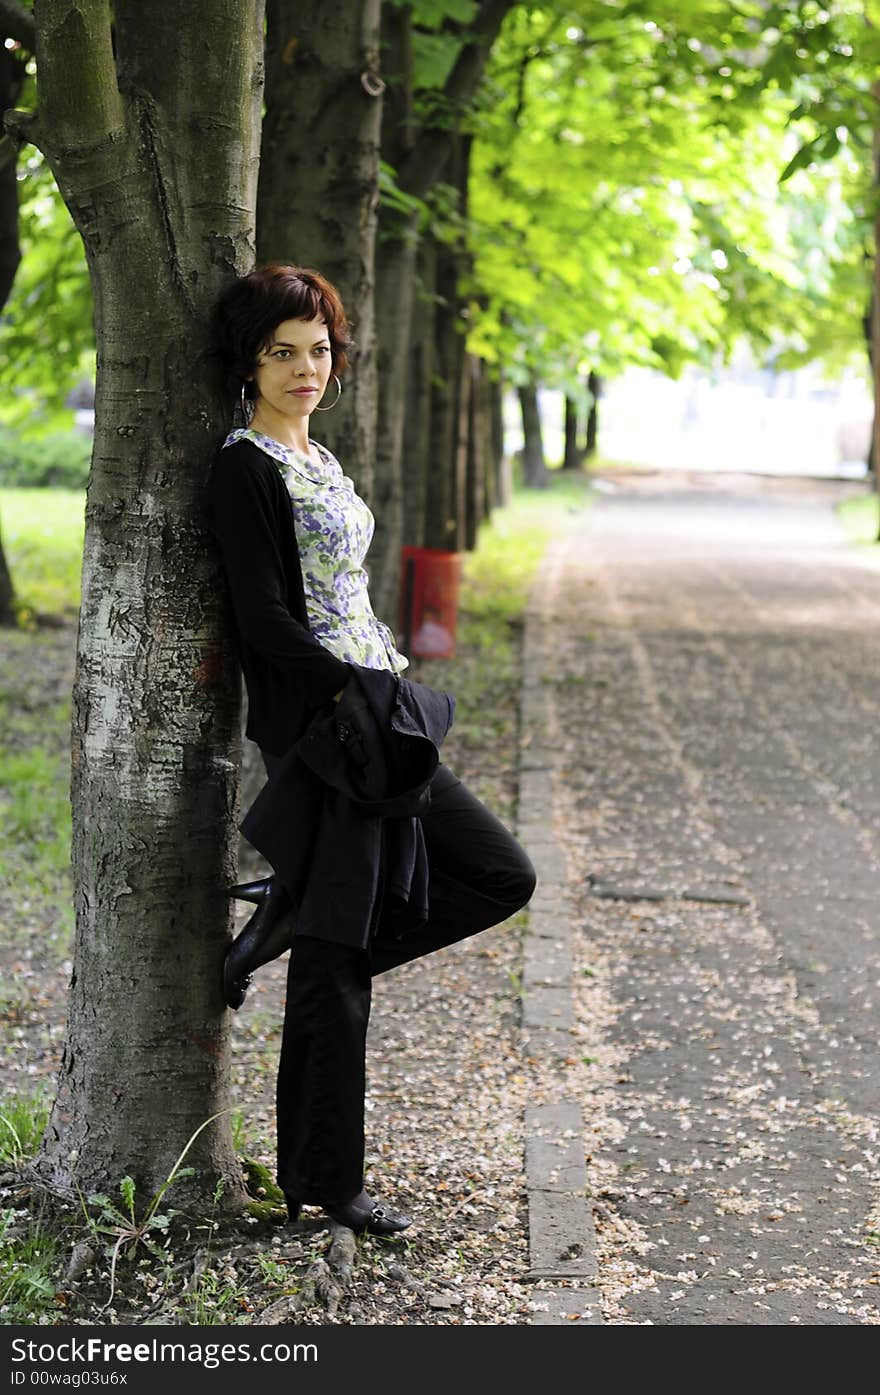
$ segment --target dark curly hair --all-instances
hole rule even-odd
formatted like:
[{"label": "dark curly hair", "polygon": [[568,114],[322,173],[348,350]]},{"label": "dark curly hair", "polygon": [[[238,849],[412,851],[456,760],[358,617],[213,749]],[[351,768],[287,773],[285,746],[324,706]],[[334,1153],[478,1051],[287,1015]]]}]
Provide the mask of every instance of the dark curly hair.
[{"label": "dark curly hair", "polygon": [[247,398],[254,396],[254,385],[247,378],[256,371],[258,354],[267,346],[276,327],[285,320],[322,318],[326,325],[331,347],[332,371],[340,376],[348,366],[347,352],[353,341],[339,294],[334,286],[316,270],[273,262],[261,266],[230,284],[221,295],[215,307],[213,333],[216,354],[222,367],[224,388],[233,402],[238,399],[243,383]]}]

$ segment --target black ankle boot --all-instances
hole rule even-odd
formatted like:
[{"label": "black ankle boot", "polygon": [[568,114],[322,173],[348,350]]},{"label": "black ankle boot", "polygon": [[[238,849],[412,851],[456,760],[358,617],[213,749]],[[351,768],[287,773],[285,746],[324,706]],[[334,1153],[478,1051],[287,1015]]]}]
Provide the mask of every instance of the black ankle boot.
[{"label": "black ankle boot", "polygon": [[[227,950],[223,968],[223,987],[224,999],[230,1008],[237,1009],[242,1005],[250,980],[249,975],[258,968],[276,958],[290,948],[293,928],[289,914],[292,909],[291,899],[285,888],[274,876],[265,880],[265,889],[260,893],[256,911]],[[238,891],[251,891],[260,883],[252,883],[241,886]],[[254,900],[253,894],[242,899]]]},{"label": "black ankle boot", "polygon": [[[345,1203],[328,1201],[322,1204],[322,1209],[331,1220],[352,1230],[357,1234],[367,1233],[381,1237],[398,1233],[411,1225],[413,1219],[377,1202],[363,1189],[356,1197]],[[289,1221],[297,1221],[302,1203],[285,1192]]]}]

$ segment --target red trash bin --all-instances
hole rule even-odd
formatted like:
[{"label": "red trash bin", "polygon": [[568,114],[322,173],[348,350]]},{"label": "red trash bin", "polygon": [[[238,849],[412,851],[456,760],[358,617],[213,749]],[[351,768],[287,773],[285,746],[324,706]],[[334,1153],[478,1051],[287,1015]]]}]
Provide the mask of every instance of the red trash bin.
[{"label": "red trash bin", "polygon": [[460,553],[424,547],[404,546],[402,550],[402,566],[399,634],[399,647],[407,656],[423,658],[452,658],[454,654],[461,567]]}]

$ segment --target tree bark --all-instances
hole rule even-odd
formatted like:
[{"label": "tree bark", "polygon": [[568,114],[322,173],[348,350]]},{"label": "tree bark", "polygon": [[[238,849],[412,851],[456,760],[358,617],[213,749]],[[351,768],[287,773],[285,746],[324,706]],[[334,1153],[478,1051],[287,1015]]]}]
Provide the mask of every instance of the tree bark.
[{"label": "tree bark", "polygon": [[464,350],[457,291],[459,263],[457,253],[446,243],[437,243],[433,337],[434,372],[432,378],[426,545],[445,550],[457,550],[462,546],[460,508],[459,445],[461,387]]},{"label": "tree bark", "polygon": [[543,448],[541,424],[537,393],[537,385],[533,382],[517,388],[522,414],[524,439],[523,454],[523,484],[530,488],[543,488],[548,486],[547,471]]},{"label": "tree bark", "polygon": [[[875,200],[874,227],[874,256],[872,273],[871,324],[871,348],[870,357],[872,374],[874,407],[871,441],[871,461],[874,471],[875,489],[880,497],[880,405],[880,204],[876,203],[880,191],[880,123],[873,129],[873,181]],[[880,99],[880,80],[872,83],[871,92],[876,103]],[[880,523],[878,523],[877,541],[880,541]]]},{"label": "tree bark", "polygon": [[580,469],[582,459],[578,439],[578,412],[577,405],[573,398],[566,394],[564,404],[565,408],[564,419],[564,447],[562,468],[566,470],[576,470]]},{"label": "tree bark", "polygon": [[[17,173],[17,152],[14,144],[8,138],[0,143],[0,311],[5,306],[11,292],[21,256],[19,241]],[[20,94],[24,69],[21,59],[14,51],[3,48],[0,52],[0,114],[14,107]],[[0,625],[10,627],[17,623],[14,585],[0,537]]]},{"label": "tree bark", "polygon": [[[114,0],[115,52],[109,0],[36,0],[38,105],[35,117],[18,121],[17,133],[43,150],[84,242],[94,296],[97,345],[96,429],[88,496],[71,738],[74,879],[76,934],[67,1031],[56,1099],[35,1166],[36,1178],[63,1195],[113,1187],[126,1172],[135,1179],[139,1206],[161,1184],[195,1130],[227,1104],[228,1024],[219,981],[231,914],[220,890],[233,879],[237,815],[240,681],[217,558],[200,513],[201,488],[227,424],[207,341],[210,310],[223,283],[253,264],[263,40],[263,0],[193,0],[189,5]],[[205,1203],[221,1178],[228,1207],[241,1202],[239,1171],[225,1114],[202,1131],[186,1159],[197,1173],[176,1186],[168,1201]]]},{"label": "tree bark", "polygon": [[491,433],[491,457],[494,480],[493,491],[493,499],[496,506],[506,507],[511,502],[510,473],[505,451],[504,412],[504,381],[502,376],[493,374],[489,380],[489,402]]},{"label": "tree bark", "polygon": [[602,387],[602,381],[599,374],[591,370],[588,376],[587,384],[591,399],[587,417],[585,445],[583,455],[586,460],[595,456],[598,444],[598,405]]},{"label": "tree bark", "polygon": [[[375,493],[372,503],[378,523],[371,551],[371,590],[380,612],[396,612],[404,520],[402,455],[403,420],[419,224],[417,216],[385,209],[381,218],[376,270],[380,432],[377,440]],[[462,28],[463,44],[441,95],[447,121],[441,126],[414,129],[412,119],[411,6],[383,6],[383,47],[388,88],[383,119],[383,159],[395,169],[398,187],[405,193],[423,200],[443,174],[453,152],[462,121],[477,90],[491,50],[504,19],[516,0],[482,0],[473,18]],[[444,532],[451,518],[443,513],[430,527]],[[457,504],[453,528],[458,529]]]},{"label": "tree bark", "polygon": [[[344,5],[327,5],[325,0],[267,0],[266,85],[257,216],[259,261],[278,260],[320,270],[339,290],[356,339],[339,405],[312,418],[311,431],[337,455],[365,497],[372,493],[377,423],[377,381],[374,304],[375,247],[383,82],[379,77],[380,0],[354,0]],[[330,402],[336,390],[332,380],[327,395]]]},{"label": "tree bark", "polygon": [[432,381],[434,370],[434,304],[437,248],[433,238],[427,235],[420,243],[411,329],[410,368],[407,381],[402,465],[404,517],[403,543],[413,545],[424,545],[428,504],[432,395]]},{"label": "tree bark", "polygon": [[492,438],[491,397],[488,363],[481,359],[476,359],[475,411],[474,418],[475,424],[476,446],[479,462],[480,490],[478,501],[479,515],[478,522],[489,519],[496,505],[495,488],[495,473]]},{"label": "tree bark", "polygon": [[16,594],[2,543],[2,536],[0,536],[0,625],[7,627],[13,627],[17,625],[16,602]]}]

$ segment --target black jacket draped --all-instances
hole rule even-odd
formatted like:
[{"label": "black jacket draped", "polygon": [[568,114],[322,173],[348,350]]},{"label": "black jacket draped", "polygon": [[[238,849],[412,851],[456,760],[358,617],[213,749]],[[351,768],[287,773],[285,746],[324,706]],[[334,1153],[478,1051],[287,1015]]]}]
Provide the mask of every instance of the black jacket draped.
[{"label": "black jacket draped", "polygon": [[383,856],[385,868],[383,907],[387,904],[386,928],[397,937],[425,923],[428,916],[428,861],[420,816],[430,805],[430,783],[439,763],[439,748],[453,721],[456,700],[450,695],[387,671],[354,665],[343,698],[320,709],[277,767],[239,826],[244,836],[270,862],[297,906],[295,932],[365,948],[370,936]]}]

